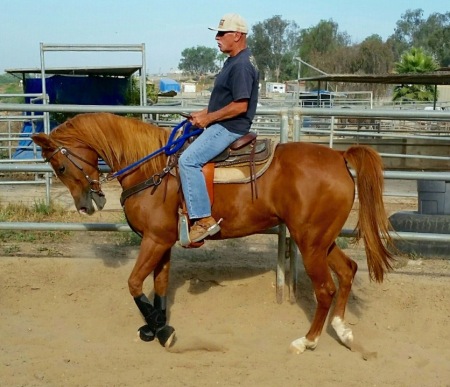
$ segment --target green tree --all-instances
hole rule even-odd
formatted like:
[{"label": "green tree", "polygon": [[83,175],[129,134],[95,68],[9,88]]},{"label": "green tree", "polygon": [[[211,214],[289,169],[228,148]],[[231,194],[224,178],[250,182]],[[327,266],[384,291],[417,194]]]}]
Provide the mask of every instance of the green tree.
[{"label": "green tree", "polygon": [[324,53],[329,52],[341,46],[348,46],[350,43],[350,36],[345,32],[339,32],[339,28],[338,24],[332,20],[321,20],[317,25],[301,31],[300,40],[301,54],[307,57],[307,53],[314,52]]},{"label": "green tree", "polygon": [[382,38],[378,35],[375,34],[368,37],[361,43],[357,46],[358,68],[356,72],[360,72],[366,74],[385,74],[391,72],[393,65],[393,55],[388,44],[383,42]]},{"label": "green tree", "polygon": [[[358,44],[350,45],[337,45],[330,54],[327,50],[323,53],[314,52],[311,57],[312,63],[320,63],[320,68],[326,72],[330,73],[345,74],[385,74],[391,72],[394,64],[392,52],[389,45],[383,41],[381,37],[377,35],[371,35],[362,42]],[[364,91],[371,90],[375,97],[380,97],[385,95],[389,87],[384,84],[344,83],[346,84],[332,84],[333,89],[349,91]]]},{"label": "green tree", "polygon": [[279,14],[271,18],[257,24],[252,27],[252,33],[248,40],[248,44],[255,58],[261,73],[261,79],[280,81],[286,76],[286,69],[292,71],[292,67],[293,57],[295,52],[294,48],[296,44],[296,37],[298,34],[298,27],[295,22],[283,20]]},{"label": "green tree", "polygon": [[219,58],[217,49],[203,46],[196,46],[198,47],[187,48],[182,51],[181,55],[182,57],[178,66],[178,68],[187,74],[194,76],[200,77],[208,73],[213,73],[217,72],[219,68],[216,62]]},{"label": "green tree", "polygon": [[399,40],[403,41],[408,44],[413,44],[416,37],[419,33],[423,22],[423,9],[416,9],[414,10],[408,10],[402,15],[400,20],[396,24],[394,34]]},{"label": "green tree", "polygon": [[[439,67],[437,63],[432,56],[427,54],[420,48],[413,47],[413,48],[403,54],[400,61],[396,63],[395,69],[397,73],[401,74],[410,73],[424,73],[434,71]],[[417,84],[407,85],[399,85],[394,88],[393,101],[399,101],[403,100],[414,101],[434,101],[434,85],[415,85]]]},{"label": "green tree", "polygon": [[4,84],[17,83],[18,83],[18,79],[12,75],[7,73],[3,73],[5,74],[0,74],[0,85]]},{"label": "green tree", "polygon": [[[322,20],[316,25],[306,29],[302,29],[299,36],[297,45],[299,48],[296,56],[298,56],[315,67],[329,73],[342,72],[346,71],[336,71],[336,66],[340,66],[334,55],[349,47],[350,43],[350,36],[345,32],[340,32],[338,24],[332,20]],[[314,71],[307,67],[302,72],[302,77],[313,75]]]},{"label": "green tree", "polygon": [[434,13],[430,15],[426,21],[422,25],[414,43],[415,46],[423,47],[426,50],[432,53],[435,58],[440,65],[445,67],[450,65],[450,12],[443,14]]},{"label": "green tree", "polygon": [[[8,73],[3,73],[5,74],[0,75],[0,94],[19,94],[23,93],[23,88],[18,78]],[[0,102],[5,103],[24,103],[24,97],[0,97]]]},{"label": "green tree", "polygon": [[436,13],[431,14],[426,20],[423,17],[423,9],[416,9],[406,11],[397,22],[394,34],[389,37],[388,42],[391,45],[394,56],[394,60],[398,61],[403,53],[413,47],[421,47],[426,51],[432,54],[433,56],[441,66],[450,66],[450,11],[444,14]]},{"label": "green tree", "polygon": [[270,73],[271,61],[271,57],[272,53],[270,47],[270,40],[268,35],[266,32],[262,23],[259,23],[252,27],[252,35],[248,39],[248,44],[256,61],[261,75],[261,79],[267,80],[268,76],[268,73]]}]

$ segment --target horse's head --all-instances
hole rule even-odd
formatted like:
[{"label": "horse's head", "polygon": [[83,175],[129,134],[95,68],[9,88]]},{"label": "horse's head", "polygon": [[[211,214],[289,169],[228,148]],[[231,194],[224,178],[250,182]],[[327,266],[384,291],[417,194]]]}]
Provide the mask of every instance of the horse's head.
[{"label": "horse's head", "polygon": [[94,150],[79,142],[70,146],[70,148],[57,144],[48,134],[40,133],[32,136],[33,141],[42,148],[42,155],[46,161],[49,161],[56,175],[69,190],[74,200],[75,205],[79,213],[92,215],[95,211],[94,201],[98,210],[102,210],[106,202],[105,197],[101,189],[100,178],[100,174],[98,168],[98,155]]}]

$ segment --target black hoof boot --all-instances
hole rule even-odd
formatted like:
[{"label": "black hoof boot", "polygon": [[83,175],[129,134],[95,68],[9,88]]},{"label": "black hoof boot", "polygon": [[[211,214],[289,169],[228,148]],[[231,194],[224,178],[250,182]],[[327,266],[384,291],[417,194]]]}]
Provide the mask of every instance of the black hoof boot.
[{"label": "black hoof boot", "polygon": [[138,329],[139,336],[142,341],[149,342],[154,340],[155,338],[155,334],[153,330],[148,326],[150,325],[144,325]]},{"label": "black hoof boot", "polygon": [[156,335],[157,338],[159,342],[163,347],[168,348],[171,346],[175,337],[175,329],[169,325],[165,325],[165,326],[157,330]]},{"label": "black hoof boot", "polygon": [[155,298],[158,308],[155,308],[143,293],[139,296],[134,298],[136,304],[144,317],[147,324],[139,328],[139,337],[144,341],[152,341],[156,337],[162,346],[166,348],[170,347],[175,336],[175,332],[174,328],[166,324],[167,319],[166,319],[164,299],[159,298]]}]

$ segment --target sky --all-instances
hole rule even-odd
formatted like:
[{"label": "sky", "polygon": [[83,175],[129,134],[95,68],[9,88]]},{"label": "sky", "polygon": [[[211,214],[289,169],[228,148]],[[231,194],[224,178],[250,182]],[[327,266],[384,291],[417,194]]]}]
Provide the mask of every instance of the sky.
[{"label": "sky", "polygon": [[[423,9],[424,20],[432,13],[444,13],[449,11],[446,0],[326,0],[318,1],[286,0],[218,0],[214,1],[192,0],[188,1],[174,0],[3,0],[1,4],[0,41],[0,75],[7,69],[30,68],[41,68],[40,43],[68,45],[73,44],[145,44],[146,73],[151,74],[163,74],[177,71],[183,49],[199,46],[216,47],[214,32],[207,27],[216,27],[221,17],[227,13],[238,13],[246,19],[250,30],[252,26],[276,15],[287,21],[295,21],[300,29],[316,26],[322,20],[332,20],[338,24],[340,32],[346,32],[356,44],[372,34],[379,34],[384,40],[393,33],[397,22],[407,10]],[[45,52],[45,67],[116,66],[141,65],[140,53]]]}]

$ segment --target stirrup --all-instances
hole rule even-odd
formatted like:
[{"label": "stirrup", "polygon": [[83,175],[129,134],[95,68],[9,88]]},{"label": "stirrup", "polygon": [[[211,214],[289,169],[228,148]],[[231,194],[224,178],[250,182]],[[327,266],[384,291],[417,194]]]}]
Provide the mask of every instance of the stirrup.
[{"label": "stirrup", "polygon": [[189,238],[189,224],[187,215],[180,209],[179,212],[178,234],[179,238],[179,242],[182,247],[189,247],[191,243],[191,242]]},{"label": "stirrup", "polygon": [[178,233],[178,242],[182,247],[187,248],[198,248],[205,244],[203,240],[199,242],[192,242],[189,237],[189,222],[187,214],[180,208],[179,210]]}]

